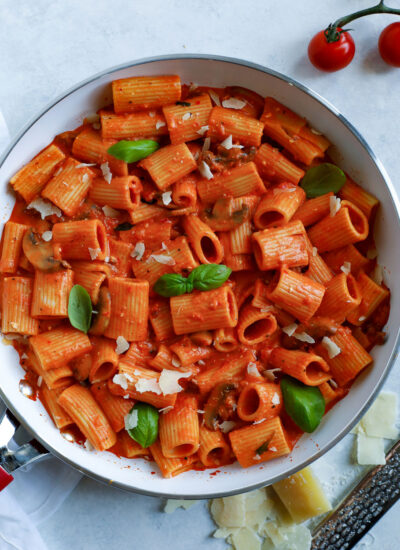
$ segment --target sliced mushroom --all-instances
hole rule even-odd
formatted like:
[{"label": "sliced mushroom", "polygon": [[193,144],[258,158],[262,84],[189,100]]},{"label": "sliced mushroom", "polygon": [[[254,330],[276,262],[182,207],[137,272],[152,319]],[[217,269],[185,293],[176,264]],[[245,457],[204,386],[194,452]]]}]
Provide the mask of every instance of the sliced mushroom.
[{"label": "sliced mushroom", "polygon": [[109,290],[107,287],[101,287],[99,292],[99,296],[98,301],[96,305],[96,309],[97,313],[93,317],[94,319],[90,328],[89,333],[93,335],[103,335],[108,327],[110,321],[111,311],[111,298]]},{"label": "sliced mushroom", "polygon": [[248,205],[244,204],[236,210],[233,210],[233,198],[223,198],[216,201],[212,210],[208,209],[203,210],[200,215],[201,219],[205,222],[215,231],[228,231],[234,229],[250,218],[250,210]]},{"label": "sliced mushroom", "polygon": [[59,270],[61,267],[61,261],[54,258],[54,248],[52,243],[43,241],[40,236],[31,229],[30,229],[25,233],[22,244],[24,253],[29,262],[33,265],[33,267],[41,271],[48,272],[53,272]]}]

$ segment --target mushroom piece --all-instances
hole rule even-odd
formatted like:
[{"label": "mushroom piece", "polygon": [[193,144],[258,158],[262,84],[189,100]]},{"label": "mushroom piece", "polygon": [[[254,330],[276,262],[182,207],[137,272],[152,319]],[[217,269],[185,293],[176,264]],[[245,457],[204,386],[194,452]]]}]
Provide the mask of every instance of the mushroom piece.
[{"label": "mushroom piece", "polygon": [[22,246],[25,256],[35,269],[46,272],[53,272],[59,270],[62,264],[61,261],[54,258],[54,248],[52,242],[45,242],[36,232],[35,234],[31,228],[25,234],[22,242]]},{"label": "mushroom piece", "polygon": [[108,287],[101,287],[99,293],[99,297],[95,307],[97,312],[93,317],[93,321],[89,333],[93,335],[103,335],[108,327],[110,321],[111,311],[111,296]]}]

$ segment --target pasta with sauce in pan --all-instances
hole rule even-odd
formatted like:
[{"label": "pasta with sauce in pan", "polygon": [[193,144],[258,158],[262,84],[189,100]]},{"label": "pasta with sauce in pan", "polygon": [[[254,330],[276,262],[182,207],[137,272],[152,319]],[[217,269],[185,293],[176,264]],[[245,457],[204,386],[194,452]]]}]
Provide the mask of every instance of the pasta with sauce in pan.
[{"label": "pasta with sauce in pan", "polygon": [[384,339],[383,329],[389,313],[389,293],[375,258],[372,231],[378,201],[329,160],[329,141],[296,113],[276,100],[237,86],[220,89],[182,85],[178,75],[130,77],[112,82],[113,104],[98,111],[99,121],[63,133],[11,178],[18,200],[4,229],[0,265],[2,291],[1,332],[26,337],[13,340],[28,378],[59,431],[75,430],[88,447],[130,458],[143,457],[154,460],[165,478],[191,469],[212,468],[238,461],[243,468],[289,454],[303,433],[316,430],[324,414],[349,392],[355,377],[373,362],[369,350]]}]

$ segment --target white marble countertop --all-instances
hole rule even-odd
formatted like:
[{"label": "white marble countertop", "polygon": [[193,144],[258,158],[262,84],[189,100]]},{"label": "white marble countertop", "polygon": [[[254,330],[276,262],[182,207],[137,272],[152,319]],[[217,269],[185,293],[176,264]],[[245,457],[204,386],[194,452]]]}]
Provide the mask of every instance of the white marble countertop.
[{"label": "white marble countertop", "polygon": [[[357,52],[352,64],[340,73],[326,74],[315,71],[306,58],[307,44],[312,35],[340,16],[372,4],[366,0],[327,0],[323,2],[284,0],[187,0],[130,0],[71,0],[67,2],[51,2],[47,0],[2,0],[0,23],[0,107],[13,135],[42,107],[70,86],[105,68],[142,57],[170,53],[210,53],[238,57],[262,64],[287,74],[312,88],[333,103],[361,132],[383,162],[399,190],[400,157],[397,150],[400,106],[399,82],[400,70],[390,68],[381,61],[376,46],[380,31],[395,17],[376,15],[353,23]],[[178,550],[219,550],[225,547],[225,542],[208,538],[214,526],[202,502],[187,511],[180,510],[171,515],[160,514],[161,502],[157,499],[129,494],[84,478],[61,508],[39,528],[50,550],[130,549],[172,547]],[[363,540],[358,548],[392,549],[395,541],[400,540],[399,504],[393,508]],[[326,479],[339,469],[351,471],[349,460],[352,438],[350,434],[324,458],[317,468]],[[400,389],[399,364],[394,369],[385,387],[395,391]]]}]

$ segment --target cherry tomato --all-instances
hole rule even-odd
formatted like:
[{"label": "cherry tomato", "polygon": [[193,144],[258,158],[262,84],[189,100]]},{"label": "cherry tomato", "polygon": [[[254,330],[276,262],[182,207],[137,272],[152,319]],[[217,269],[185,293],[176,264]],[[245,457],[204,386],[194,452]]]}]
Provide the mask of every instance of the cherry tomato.
[{"label": "cherry tomato", "polygon": [[383,60],[390,65],[397,67],[400,67],[400,22],[395,22],[386,27],[382,32],[379,39],[379,48],[380,54]]},{"label": "cherry tomato", "polygon": [[329,72],[340,70],[347,66],[353,59],[355,51],[355,45],[353,39],[349,33],[338,28],[337,30],[341,34],[337,41],[328,42],[325,31],[321,31],[314,36],[311,40],[308,47],[308,55],[311,62],[317,69]]}]

